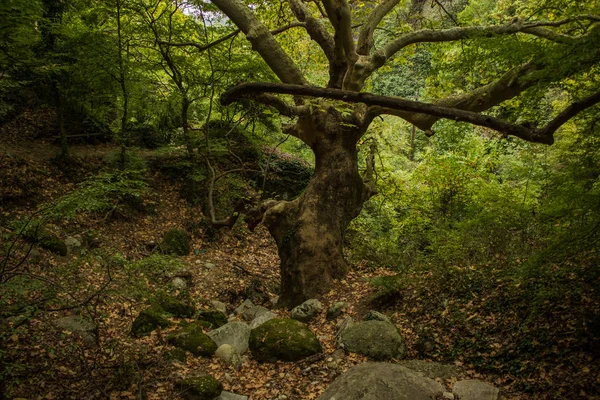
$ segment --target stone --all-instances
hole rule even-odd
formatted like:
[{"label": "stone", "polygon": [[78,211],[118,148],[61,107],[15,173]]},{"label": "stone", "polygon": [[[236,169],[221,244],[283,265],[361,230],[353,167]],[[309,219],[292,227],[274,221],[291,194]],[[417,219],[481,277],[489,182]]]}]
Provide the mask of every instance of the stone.
[{"label": "stone", "polygon": [[214,309],[221,312],[226,315],[227,315],[227,305],[224,303],[220,301],[216,300],[211,300],[210,303]]},{"label": "stone", "polygon": [[170,285],[173,289],[183,291],[181,290],[186,290],[188,286],[188,284],[186,280],[180,277],[177,277],[173,278],[170,284]]},{"label": "stone", "polygon": [[453,393],[461,400],[497,400],[499,395],[499,390],[490,384],[477,380],[463,380],[455,383],[453,389]]},{"label": "stone", "polygon": [[381,400],[385,399],[404,400],[431,400],[438,394],[444,392],[444,388],[436,381],[422,376],[407,368],[392,363],[364,363],[350,369],[336,379],[318,399],[323,400]]},{"label": "stone", "polygon": [[214,355],[225,363],[232,366],[237,369],[241,366],[242,362],[241,357],[234,347],[228,344],[224,344],[219,346]]},{"label": "stone", "polygon": [[213,400],[221,394],[223,390],[223,387],[221,383],[210,375],[204,375],[202,376],[186,378],[175,383],[175,388],[182,396],[185,400]]},{"label": "stone", "polygon": [[189,254],[191,250],[191,239],[188,233],[183,230],[179,229],[171,229],[165,233],[162,241],[159,246],[161,253],[179,256],[185,256]]},{"label": "stone", "polygon": [[44,231],[40,234],[39,234],[35,240],[40,247],[44,249],[48,250],[61,256],[66,256],[68,253],[68,249],[65,243],[56,235],[48,231]]},{"label": "stone", "polygon": [[346,310],[348,306],[347,302],[342,301],[340,302],[336,302],[328,308],[326,315],[327,320],[331,320],[335,319],[341,315]]},{"label": "stone", "polygon": [[216,310],[201,310],[198,315],[198,320],[205,321],[210,323],[210,328],[213,329],[218,328],[228,323],[228,320],[226,315],[220,311]]},{"label": "stone", "polygon": [[239,315],[246,311],[246,310],[256,306],[254,304],[251,300],[247,299],[242,303],[242,304],[235,309],[234,308],[233,314],[235,315]]},{"label": "stone", "polygon": [[217,349],[217,346],[211,338],[202,332],[202,326],[195,323],[185,325],[181,328],[171,333],[167,336],[167,342],[176,347],[188,351],[196,356],[202,356],[209,357],[213,355]]},{"label": "stone", "polygon": [[271,307],[276,307],[278,305],[279,299],[280,297],[276,295],[277,296],[274,296],[269,299],[269,304],[270,302]]},{"label": "stone", "polygon": [[365,321],[347,328],[340,334],[340,343],[343,347],[347,351],[364,355],[375,360],[400,359],[405,357],[407,350],[403,340],[396,327],[392,324],[381,321]]},{"label": "stone", "polygon": [[412,370],[422,374],[427,377],[433,379],[439,378],[445,380],[458,376],[458,370],[455,365],[447,364],[443,364],[436,362],[427,361],[421,360],[407,360],[397,363]]},{"label": "stone", "polygon": [[158,328],[165,328],[171,325],[170,321],[163,315],[164,311],[162,309],[155,307],[149,307],[140,313],[133,322],[131,330],[131,334],[136,337],[146,336]]},{"label": "stone", "polygon": [[92,320],[78,315],[72,315],[66,317],[60,318],[54,321],[55,326],[62,330],[68,331],[81,338],[86,345],[93,346],[97,344],[98,336],[98,329],[96,325]]},{"label": "stone", "polygon": [[64,243],[67,248],[67,254],[72,254],[77,253],[81,249],[82,245],[81,241],[74,237],[70,236],[64,240]]},{"label": "stone", "polygon": [[213,400],[248,400],[248,396],[239,395],[234,393],[223,391],[222,391],[220,396]]},{"label": "stone", "polygon": [[297,320],[289,319],[271,319],[252,331],[251,332],[249,344],[254,358],[259,361],[297,361],[306,357],[317,354],[322,352],[322,347],[316,336],[306,326]]},{"label": "stone", "polygon": [[364,320],[367,321],[373,320],[377,321],[381,321],[391,323],[390,319],[385,315],[379,312],[372,310],[370,310],[368,314],[365,316]]},{"label": "stone", "polygon": [[320,301],[316,299],[310,299],[292,309],[290,314],[291,318],[303,322],[308,322],[313,319],[316,315],[320,313],[322,309],[322,305]]},{"label": "stone", "polygon": [[246,320],[247,321],[251,321],[261,315],[270,312],[268,309],[262,306],[256,306],[255,304],[255,306],[247,308],[241,313],[242,318]]},{"label": "stone", "polygon": [[175,317],[182,318],[192,318],[195,312],[195,308],[190,305],[185,303],[173,296],[164,293],[156,296],[153,302],[158,307]]},{"label": "stone", "polygon": [[336,347],[343,347],[343,345],[341,342],[341,336],[344,331],[350,327],[355,325],[355,324],[352,317],[347,317],[336,325],[338,329],[338,331],[336,335],[335,340]]},{"label": "stone", "polygon": [[228,344],[235,348],[239,355],[244,354],[248,349],[248,343],[250,335],[250,329],[246,323],[239,321],[233,321],[223,325],[223,326],[208,333],[208,336],[219,346],[224,344]]},{"label": "stone", "polygon": [[205,268],[209,270],[213,270],[212,269],[216,268],[216,264],[210,262],[206,262],[204,265],[204,269]]},{"label": "stone", "polygon": [[444,400],[454,400],[455,398],[454,394],[449,392],[444,392],[442,395]]},{"label": "stone", "polygon": [[256,328],[268,321],[277,317],[278,316],[270,311],[266,312],[259,315],[250,322],[249,326],[251,330]]}]

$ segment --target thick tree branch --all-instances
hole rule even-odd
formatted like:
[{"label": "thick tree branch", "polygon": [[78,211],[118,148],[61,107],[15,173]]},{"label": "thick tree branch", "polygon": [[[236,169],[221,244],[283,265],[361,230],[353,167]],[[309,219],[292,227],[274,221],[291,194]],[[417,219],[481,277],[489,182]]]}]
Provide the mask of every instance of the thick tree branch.
[{"label": "thick tree branch", "polygon": [[323,5],[326,11],[328,17],[334,29],[334,49],[335,59],[334,63],[341,73],[336,76],[337,81],[330,80],[330,87],[341,88],[345,86],[348,74],[348,70],[352,70],[352,67],[358,59],[358,55],[356,54],[354,40],[352,32],[351,10],[346,0],[323,0]]},{"label": "thick tree branch", "polygon": [[283,100],[278,97],[266,94],[260,94],[253,97],[254,100],[261,103],[274,108],[282,115],[287,117],[292,118],[299,116],[307,112],[307,107],[303,106],[294,106],[289,104]]},{"label": "thick tree branch", "polygon": [[268,31],[266,27],[256,19],[253,13],[244,3],[239,0],[213,0],[212,2],[231,19],[234,24],[243,32],[252,45],[253,49],[257,51],[282,82],[286,83],[303,85],[307,83],[300,70],[277,42],[272,34]]},{"label": "thick tree branch", "polygon": [[271,83],[249,83],[234,87],[221,96],[222,104],[228,104],[241,97],[267,92],[272,93],[325,98],[365,104],[371,107],[367,117],[369,123],[376,114],[388,114],[404,116],[397,111],[425,114],[457,121],[466,122],[485,127],[532,142],[552,144],[554,132],[569,119],[578,113],[600,102],[600,94],[596,94],[576,102],[565,110],[545,127],[540,129],[510,123],[491,116],[449,107],[417,102],[400,98],[374,95],[369,93],[361,93],[336,89],[315,87],[299,85],[291,85]]},{"label": "thick tree branch", "polygon": [[401,0],[386,0],[375,8],[369,16],[366,23],[363,26],[358,37],[357,54],[368,56],[373,45],[374,36],[374,32],[380,22]]}]

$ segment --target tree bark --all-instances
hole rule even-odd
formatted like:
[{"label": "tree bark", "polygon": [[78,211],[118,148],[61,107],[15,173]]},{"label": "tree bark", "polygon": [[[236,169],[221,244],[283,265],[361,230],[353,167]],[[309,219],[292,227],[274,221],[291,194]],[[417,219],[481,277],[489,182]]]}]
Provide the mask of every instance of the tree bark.
[{"label": "tree bark", "polygon": [[277,243],[281,264],[281,288],[280,305],[290,308],[326,292],[330,289],[333,279],[344,277],[348,269],[348,265],[343,256],[343,234],[348,225],[359,213],[363,204],[372,194],[371,188],[365,185],[358,169],[356,144],[361,132],[359,127],[344,123],[340,115],[334,110],[305,117],[298,122],[299,129],[312,129],[308,134],[316,138],[312,146],[316,159],[315,173],[303,194],[293,201],[283,201],[268,209],[264,217],[263,221]]}]

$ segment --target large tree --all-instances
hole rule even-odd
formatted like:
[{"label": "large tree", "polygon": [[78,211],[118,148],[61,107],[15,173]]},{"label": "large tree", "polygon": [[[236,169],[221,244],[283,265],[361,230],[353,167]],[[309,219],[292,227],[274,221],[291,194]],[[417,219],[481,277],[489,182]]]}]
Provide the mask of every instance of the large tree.
[{"label": "large tree", "polygon": [[[294,16],[326,56],[329,79],[325,88],[312,85],[290,55],[259,18],[260,8],[240,0],[211,0],[244,33],[247,39],[277,76],[282,83],[253,82],[239,85],[224,94],[221,101],[227,104],[247,96],[275,108],[284,116],[294,119],[286,131],[311,147],[316,159],[315,173],[304,193],[294,201],[269,201],[262,204],[260,218],[276,241],[281,262],[282,305],[290,307],[327,291],[333,279],[343,277],[348,267],[343,255],[343,234],[349,223],[359,214],[364,203],[376,193],[370,157],[364,174],[359,173],[357,145],[374,119],[384,114],[401,117],[429,135],[433,134],[432,126],[442,118],[483,126],[527,141],[552,144],[556,130],[571,118],[600,101],[600,92],[592,92],[574,102],[541,126],[530,123],[517,124],[484,112],[531,89],[541,90],[572,75],[597,68],[600,52],[595,44],[600,43],[600,16],[593,8],[559,19],[510,17],[509,22],[483,25],[466,25],[451,18],[456,26],[423,29],[416,23],[407,23],[395,33],[385,29],[385,35],[375,35],[376,31],[392,13],[410,15],[411,6],[399,0],[364,1],[340,0],[305,1],[301,0],[282,1],[281,6]],[[405,49],[420,43],[458,42],[469,39],[496,38],[516,35],[526,40],[539,41],[545,50],[523,57],[518,64],[510,65],[492,81],[482,86],[428,103],[372,94],[363,92],[368,79]],[[292,100],[274,94],[293,95]],[[345,107],[339,107],[340,101],[347,103]]]}]

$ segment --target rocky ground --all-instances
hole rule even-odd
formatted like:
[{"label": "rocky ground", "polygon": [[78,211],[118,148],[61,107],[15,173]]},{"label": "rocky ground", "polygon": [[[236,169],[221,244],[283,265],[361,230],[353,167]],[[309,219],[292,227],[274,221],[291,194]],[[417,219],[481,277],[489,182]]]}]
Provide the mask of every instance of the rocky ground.
[{"label": "rocky ground", "polygon": [[[277,308],[278,262],[275,244],[263,227],[251,233],[241,224],[211,236],[201,229],[201,212],[181,199],[179,188],[155,171],[148,172],[149,189],[143,203],[153,210],[122,215],[81,215],[70,220],[48,225],[48,230],[68,245],[68,253],[62,255],[36,246],[10,285],[2,285],[4,304],[9,307],[24,299],[31,305],[7,320],[2,330],[10,334],[3,336],[4,384],[8,398],[33,399],[177,399],[202,388],[208,393],[194,398],[210,398],[221,389],[241,396],[221,399],[315,399],[322,395],[321,399],[345,398],[352,399],[345,383],[325,392],[332,382],[353,367],[371,361],[388,361],[395,365],[387,367],[367,365],[374,379],[383,375],[393,382],[407,375],[406,381],[419,382],[420,393],[451,399],[461,392],[460,400],[496,398],[495,390],[464,379],[474,379],[495,383],[504,399],[537,398],[561,398],[559,394],[524,394],[514,389],[515,379],[483,372],[457,355],[454,361],[426,349],[444,344],[444,337],[432,337],[431,343],[423,340],[422,329],[409,314],[419,303],[375,313],[374,287],[367,282],[375,276],[392,275],[387,269],[369,269],[359,264],[323,298],[291,313]],[[9,221],[28,216],[41,205],[77,188],[78,181],[64,175],[38,153],[14,152],[5,154],[1,162],[13,169],[10,177],[28,200],[1,207],[4,238],[8,238]],[[164,259],[156,258],[167,231],[179,228],[190,233],[189,249],[164,266]],[[101,168],[103,152],[81,162],[81,176]],[[484,390],[492,397],[469,397],[472,390]],[[353,370],[368,387],[371,381],[359,370]],[[19,294],[17,282],[25,283],[28,290]],[[59,301],[43,299],[51,292]],[[444,365],[428,362],[443,359]],[[213,380],[196,380],[209,375]]]}]

